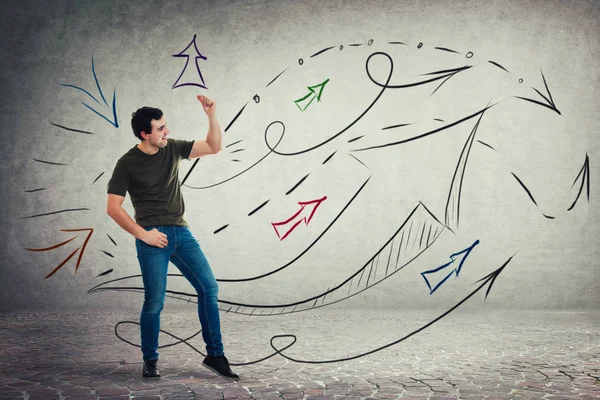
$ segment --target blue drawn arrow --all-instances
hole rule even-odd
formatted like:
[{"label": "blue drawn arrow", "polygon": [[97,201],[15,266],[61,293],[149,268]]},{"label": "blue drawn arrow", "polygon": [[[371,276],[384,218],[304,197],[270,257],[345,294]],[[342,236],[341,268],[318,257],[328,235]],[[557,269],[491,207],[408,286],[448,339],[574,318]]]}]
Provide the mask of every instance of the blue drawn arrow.
[{"label": "blue drawn arrow", "polygon": [[[196,44],[196,34],[186,48],[177,54],[171,56],[176,57],[186,57],[186,63],[181,73],[173,85],[172,89],[184,86],[197,86],[206,89],[208,89],[204,81],[198,62],[199,59],[207,60],[207,58],[200,53]],[[190,56],[193,56],[195,65],[202,84],[190,82],[184,83],[179,83],[179,81],[183,75],[187,68],[190,60]],[[193,44],[194,50],[195,48],[196,55],[194,56],[193,53],[188,54],[186,53]]]},{"label": "blue drawn arrow", "polygon": [[[466,260],[470,253],[477,244],[479,244],[479,240],[476,240],[471,246],[459,252],[455,253],[450,256],[451,261],[443,265],[431,270],[420,272],[430,290],[430,295],[434,293],[453,273],[456,273],[456,277],[458,277],[464,262]],[[429,274],[433,274],[438,272],[452,265],[457,261],[457,257],[463,255],[459,262],[458,266],[453,269],[443,277],[437,285],[432,289],[430,282],[425,275]],[[444,271],[445,274],[448,271]]]},{"label": "blue drawn arrow", "polygon": [[[113,119],[112,121],[102,114],[97,111],[87,104],[82,102],[83,105],[104,119],[116,128],[118,128],[118,120],[116,112],[116,87],[113,93],[112,106],[112,110],[111,109],[106,100],[99,84],[95,70],[93,55],[92,58],[92,70],[96,85],[102,99],[106,107],[111,110]],[[82,91],[92,98],[94,101],[100,105],[102,105],[94,96],[84,89],[80,87],[74,85],[68,84],[59,84],[62,86],[74,88]]]}]

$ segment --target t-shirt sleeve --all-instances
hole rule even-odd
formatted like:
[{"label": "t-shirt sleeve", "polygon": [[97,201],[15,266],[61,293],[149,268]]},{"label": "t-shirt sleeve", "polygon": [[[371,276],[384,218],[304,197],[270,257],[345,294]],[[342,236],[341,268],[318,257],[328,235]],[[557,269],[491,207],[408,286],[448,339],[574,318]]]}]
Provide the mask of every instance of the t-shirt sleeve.
[{"label": "t-shirt sleeve", "polygon": [[176,139],[172,139],[172,142],[174,146],[175,152],[175,153],[179,158],[184,159],[188,159],[189,156],[191,152],[194,142],[195,141],[182,140]]},{"label": "t-shirt sleeve", "polygon": [[129,173],[124,162],[120,159],[117,163],[113,171],[112,177],[109,181],[107,189],[107,194],[114,194],[119,195],[125,197],[129,187],[130,179]]}]

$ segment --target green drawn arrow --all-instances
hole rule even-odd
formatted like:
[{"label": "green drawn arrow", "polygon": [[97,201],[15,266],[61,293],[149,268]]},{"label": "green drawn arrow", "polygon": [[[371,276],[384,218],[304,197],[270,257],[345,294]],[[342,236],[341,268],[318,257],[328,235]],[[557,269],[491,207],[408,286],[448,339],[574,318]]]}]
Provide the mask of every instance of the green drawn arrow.
[{"label": "green drawn arrow", "polygon": [[[329,79],[327,79],[321,83],[317,85],[308,87],[309,93],[305,96],[293,102],[298,106],[301,111],[305,111],[312,102],[316,98],[319,103],[325,86],[329,81]],[[304,102],[307,103],[303,106],[300,104]]]}]

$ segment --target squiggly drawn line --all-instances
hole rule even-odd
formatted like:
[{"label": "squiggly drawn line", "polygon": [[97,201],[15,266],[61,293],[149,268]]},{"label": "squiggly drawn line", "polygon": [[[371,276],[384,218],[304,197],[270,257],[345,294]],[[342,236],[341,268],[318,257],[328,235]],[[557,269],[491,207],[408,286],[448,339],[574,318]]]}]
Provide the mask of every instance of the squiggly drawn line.
[{"label": "squiggly drawn line", "polygon": [[386,83],[382,88],[382,89],[371,104],[350,124],[339,132],[319,144],[301,151],[287,153],[276,151],[275,148],[270,145],[268,138],[267,131],[265,131],[265,142],[267,147],[273,152],[278,155],[289,156],[302,154],[313,150],[320,147],[341,135],[359,121],[376,103],[386,89],[393,72],[393,61],[388,54],[381,52],[377,52],[370,55],[366,61],[365,66],[368,75],[371,77],[368,66],[371,58],[377,55],[382,55],[388,58],[390,65],[390,71],[387,78]]},{"label": "squiggly drawn line", "polygon": [[445,223],[446,226],[453,231],[458,229],[460,217],[460,206],[462,195],[462,186],[469,156],[477,130],[485,112],[484,110],[480,115],[477,121],[465,143],[462,150],[453,176],[446,206]]},{"label": "squiggly drawn line", "polygon": [[[478,287],[448,310],[428,323],[399,339],[369,351],[352,356],[328,360],[300,360],[281,353],[294,345],[297,340],[296,335],[290,334],[273,335],[269,342],[275,353],[259,359],[243,363],[231,362],[231,366],[240,366],[254,364],[268,359],[278,354],[286,359],[297,363],[312,364],[323,364],[348,361],[369,355],[395,345],[426,329],[436,323],[459,307],[487,285],[484,301],[486,301],[495,281],[499,275],[512,259],[514,254],[499,268],[474,283],[482,282]],[[179,341],[158,347],[160,348],[167,347],[182,343],[187,345],[199,354],[204,355],[203,353],[191,345],[187,341],[199,334],[201,329],[187,339],[182,339],[168,332],[161,329],[160,331]],[[118,331],[119,324],[128,324],[139,325],[139,323],[134,321],[121,321],[115,325],[115,335],[121,340],[135,347],[142,347],[119,336]],[[282,348],[278,348],[273,344],[274,340],[282,338],[291,338],[292,342]]]},{"label": "squiggly drawn line", "polygon": [[39,191],[46,190],[46,188],[37,188],[39,189],[25,190],[26,193],[30,193]]},{"label": "squiggly drawn line", "polygon": [[[318,237],[304,250],[296,257],[282,266],[274,270],[261,275],[247,278],[233,279],[217,279],[218,282],[244,282],[257,280],[276,273],[286,268],[291,265],[299,259],[313,247],[320,239],[336,222],[364,188],[371,178],[370,176],[362,185],[340,212]],[[140,275],[133,275],[105,282],[98,285],[89,290],[88,294],[98,290],[103,290],[101,286],[122,280],[142,276]],[[179,275],[169,275],[167,276],[181,276]],[[132,289],[131,287],[126,289]]]},{"label": "squiggly drawn line", "polygon": [[[206,189],[217,186],[221,184],[225,183],[241,175],[257,165],[273,152],[272,149],[256,162],[244,170],[224,180],[208,186],[197,187],[186,185],[184,186],[194,189]],[[283,138],[285,131],[285,126],[282,122],[278,121],[272,121],[267,127],[265,131],[265,136],[266,133],[272,125],[278,123],[282,125],[283,131],[279,140],[274,147],[275,148],[277,147]],[[192,170],[191,168],[187,173],[186,178],[188,177]],[[184,184],[182,181],[182,185]]]},{"label": "squiggly drawn line", "polygon": [[483,109],[466,117],[447,125],[419,135],[406,139],[394,142],[352,150],[350,150],[355,152],[375,149],[398,145],[406,143],[415,140],[420,139],[439,132],[443,131],[459,124],[466,121],[476,117],[482,114],[487,110],[495,105],[488,105]]},{"label": "squiggly drawn line", "polygon": [[[278,315],[311,310],[340,302],[352,297],[376,285],[402,269],[411,263],[432,245],[443,231],[444,227],[440,222],[423,204],[419,203],[399,228],[362,267],[340,284],[320,294],[301,301],[286,304],[266,305],[249,304],[234,302],[222,299],[217,301],[225,307],[229,307],[226,310],[220,306],[221,310],[240,314],[262,316],[272,315],[276,309],[279,309]],[[418,233],[412,234],[415,213],[420,209],[423,208],[426,218],[435,220],[438,225],[433,233],[433,237],[431,237],[432,224],[426,220],[422,220],[423,225],[416,254],[408,254],[409,260],[398,266],[401,254],[406,255],[408,243],[411,237],[414,237],[413,247],[410,251],[414,251]],[[143,292],[143,287],[101,287],[107,284],[125,279],[139,277],[139,275],[106,282],[89,290],[88,293],[107,290]],[[388,260],[385,272],[385,276],[376,281],[376,270],[378,266],[380,256],[386,248],[389,248]],[[345,284],[349,287],[347,295],[338,299],[324,303],[327,297],[331,298],[334,292],[340,290]],[[189,302],[196,296],[190,293],[168,290],[171,295],[186,296]],[[363,275],[370,264],[370,270],[364,287],[360,288]],[[392,251],[397,251],[394,269],[391,273],[389,267],[392,261]],[[406,246],[402,249],[407,223],[411,221],[406,241]],[[355,289],[355,292],[351,294],[354,279],[359,273],[361,274]],[[399,246],[394,250],[394,241],[401,232],[402,236]],[[423,249],[423,241],[426,225],[429,225],[429,233]],[[271,313],[264,315],[264,309],[271,309]],[[298,306],[306,306],[310,307],[296,310]],[[172,276],[183,277],[179,273]],[[235,310],[231,312],[233,306],[238,306]],[[178,297],[172,297],[181,300],[186,300]],[[260,313],[254,314],[258,308]],[[320,297],[321,304],[317,304]],[[285,309],[293,307],[291,311]],[[307,305],[312,302],[312,305]]]},{"label": "squiggly drawn line", "polygon": [[[241,115],[248,103],[246,103],[240,110],[236,115],[230,122],[225,129],[224,132],[227,132],[229,128],[230,128],[239,117]],[[190,175],[200,160],[200,158],[199,158],[194,161],[194,163],[183,179],[180,186],[183,186]],[[213,186],[207,186],[209,187],[193,188],[196,189],[203,189],[208,188]],[[238,143],[242,140],[238,141],[233,144]],[[263,159],[259,160],[260,161]]]}]

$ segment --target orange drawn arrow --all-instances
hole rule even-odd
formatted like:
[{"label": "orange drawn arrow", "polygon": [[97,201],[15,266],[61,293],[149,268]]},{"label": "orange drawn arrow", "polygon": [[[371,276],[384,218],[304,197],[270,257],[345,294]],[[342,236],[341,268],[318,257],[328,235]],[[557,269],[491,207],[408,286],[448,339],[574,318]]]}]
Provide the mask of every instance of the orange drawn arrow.
[{"label": "orange drawn arrow", "polygon": [[[327,196],[323,196],[322,198],[310,201],[304,202],[297,202],[301,207],[297,212],[285,221],[271,223],[274,228],[276,233],[280,240],[284,240],[303,220],[305,224],[308,225],[312,218],[318,207],[323,201],[327,199]],[[306,213],[301,216],[300,215],[306,206],[313,206],[312,210],[307,217]],[[279,226],[281,230],[286,232],[282,236],[278,228]],[[296,220],[299,215],[300,218]]]},{"label": "orange drawn arrow", "polygon": [[[67,258],[45,277],[45,280],[51,276],[61,268],[65,264],[81,249],[81,252],[77,261],[76,268],[76,273],[78,269],[82,259],[83,254],[90,238],[93,232],[93,228],[85,228],[81,229],[60,229],[64,232],[69,232],[90,231],[86,238],[83,245],[78,248],[70,254]],[[33,251],[47,251],[55,249],[64,245],[70,242],[79,236],[76,236],[66,241],[50,247],[37,249],[31,248],[25,248],[26,250]]]}]

